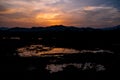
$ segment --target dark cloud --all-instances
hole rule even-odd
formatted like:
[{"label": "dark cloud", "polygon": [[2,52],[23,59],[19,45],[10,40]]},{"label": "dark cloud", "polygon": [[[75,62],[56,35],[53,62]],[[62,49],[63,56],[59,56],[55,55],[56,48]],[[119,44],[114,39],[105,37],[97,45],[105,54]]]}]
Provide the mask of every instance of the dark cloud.
[{"label": "dark cloud", "polygon": [[7,8],[2,5],[0,5],[0,11],[5,11]]}]

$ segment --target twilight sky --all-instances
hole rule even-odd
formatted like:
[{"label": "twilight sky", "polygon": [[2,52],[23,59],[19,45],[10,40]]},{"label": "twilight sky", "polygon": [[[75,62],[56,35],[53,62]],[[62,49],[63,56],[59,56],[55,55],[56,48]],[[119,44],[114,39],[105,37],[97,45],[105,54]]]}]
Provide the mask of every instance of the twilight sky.
[{"label": "twilight sky", "polygon": [[3,27],[7,26],[8,27],[24,27],[41,26],[60,25],[72,26],[76,26],[80,27],[82,26],[89,27],[91,26],[100,28],[101,27],[108,27],[116,25],[120,25],[120,0],[0,0],[0,26]]}]

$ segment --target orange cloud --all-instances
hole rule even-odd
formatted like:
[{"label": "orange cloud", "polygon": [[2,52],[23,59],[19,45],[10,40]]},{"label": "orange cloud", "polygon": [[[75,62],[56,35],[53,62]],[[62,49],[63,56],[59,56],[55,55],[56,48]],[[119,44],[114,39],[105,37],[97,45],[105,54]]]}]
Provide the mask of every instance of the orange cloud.
[{"label": "orange cloud", "polygon": [[50,20],[54,19],[60,14],[56,13],[45,13],[43,14],[39,14],[36,16],[36,20],[37,19]]},{"label": "orange cloud", "polygon": [[0,11],[0,14],[12,14],[16,12],[18,10],[14,9],[5,9],[7,10]]},{"label": "orange cloud", "polygon": [[[63,24],[61,25],[84,26],[103,26],[115,25],[119,24],[120,20],[120,16],[119,8],[117,8],[113,6],[107,5],[108,6],[104,5],[105,6],[99,5],[98,7],[98,3],[94,0],[28,0],[0,0],[0,26],[4,26],[5,25],[9,26],[10,25],[14,27],[15,26],[43,26],[56,25]],[[102,1],[104,0],[100,0],[98,1]]]}]

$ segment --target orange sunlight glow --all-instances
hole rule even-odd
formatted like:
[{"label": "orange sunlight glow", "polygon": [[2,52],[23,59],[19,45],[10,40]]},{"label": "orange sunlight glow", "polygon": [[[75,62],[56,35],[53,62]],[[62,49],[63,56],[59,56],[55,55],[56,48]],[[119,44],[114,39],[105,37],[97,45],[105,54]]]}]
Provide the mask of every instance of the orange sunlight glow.
[{"label": "orange sunlight glow", "polygon": [[63,20],[58,19],[58,16],[61,14],[57,13],[46,13],[42,14],[38,14],[36,17],[36,23],[40,24],[51,25],[56,25],[64,23],[63,22]]},{"label": "orange sunlight glow", "polygon": [[53,19],[60,14],[54,13],[48,13],[46,14],[40,14],[36,16],[36,19],[42,19],[49,20]]}]

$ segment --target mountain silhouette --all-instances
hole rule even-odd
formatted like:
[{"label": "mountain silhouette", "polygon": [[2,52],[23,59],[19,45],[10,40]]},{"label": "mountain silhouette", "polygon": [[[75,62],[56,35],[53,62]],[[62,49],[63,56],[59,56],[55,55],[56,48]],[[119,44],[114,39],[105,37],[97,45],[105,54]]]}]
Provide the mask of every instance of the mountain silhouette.
[{"label": "mountain silhouette", "polygon": [[106,28],[102,28],[102,30],[120,30],[120,25],[115,26]]},{"label": "mountain silhouette", "polygon": [[103,28],[99,28],[97,29],[88,27],[84,28],[85,27],[80,28],[72,26],[56,25],[52,26],[44,27],[38,27],[26,28],[22,28],[18,27],[12,28],[1,27],[0,30],[4,31],[17,32],[39,32],[43,31],[41,32],[46,31],[51,32],[54,31],[52,32],[56,31],[54,32],[68,31],[78,32],[83,31],[90,31],[103,30],[120,30],[120,25],[112,27]]}]

